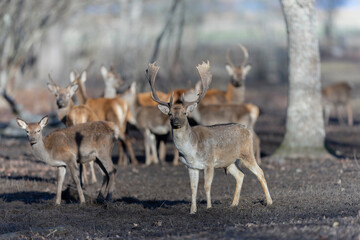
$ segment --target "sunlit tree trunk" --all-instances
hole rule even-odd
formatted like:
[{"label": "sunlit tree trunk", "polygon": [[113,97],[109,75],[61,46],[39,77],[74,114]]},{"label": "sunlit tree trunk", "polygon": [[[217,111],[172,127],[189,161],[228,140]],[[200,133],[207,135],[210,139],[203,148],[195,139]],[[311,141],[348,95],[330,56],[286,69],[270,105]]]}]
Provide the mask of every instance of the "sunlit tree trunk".
[{"label": "sunlit tree trunk", "polygon": [[282,160],[285,158],[295,158],[308,157],[313,158],[322,157],[327,154],[324,145],[325,134],[323,117],[322,116],[321,94],[320,71],[320,63],[318,39],[316,32],[316,10],[314,4],[314,0],[281,0],[283,12],[285,18],[288,36],[289,76],[289,88],[287,114],[286,131],[284,139],[280,147],[273,156],[275,159]]}]

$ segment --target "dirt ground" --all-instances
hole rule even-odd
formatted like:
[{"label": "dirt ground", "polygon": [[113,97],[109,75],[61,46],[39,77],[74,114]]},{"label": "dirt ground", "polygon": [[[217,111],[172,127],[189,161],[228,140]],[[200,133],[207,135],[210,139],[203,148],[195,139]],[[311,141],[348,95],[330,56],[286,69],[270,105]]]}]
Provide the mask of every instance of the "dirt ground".
[{"label": "dirt ground", "polygon": [[[307,159],[289,160],[282,164],[270,162],[269,157],[281,142],[285,129],[286,89],[277,89],[278,94],[273,94],[272,90],[262,95],[261,102],[254,91],[249,90],[249,100],[261,106],[262,113],[257,124],[256,130],[261,139],[263,161],[262,165],[274,203],[270,206],[264,206],[265,197],[260,184],[254,175],[246,170],[239,206],[230,208],[235,187],[235,179],[230,175],[226,175],[223,170],[216,170],[212,188],[213,209],[206,209],[206,198],[201,174],[198,193],[198,212],[194,215],[190,215],[190,186],[187,170],[183,165],[173,166],[169,162],[162,165],[117,167],[116,188],[112,201],[104,204],[93,203],[101,182],[84,186],[88,202],[80,206],[74,192],[74,185],[68,173],[64,184],[63,201],[61,206],[55,206],[56,178],[56,170],[36,160],[26,139],[16,139],[2,138],[0,144],[0,239],[145,239],[322,239],[360,239],[360,165],[353,157],[353,150],[359,150],[360,142],[359,116],[355,115],[355,127],[339,126],[335,118],[327,128],[326,144],[340,157],[336,159],[323,159],[311,160]],[[138,160],[143,161],[144,155],[141,138],[137,132],[132,132],[136,140],[134,146]],[[172,146],[169,140],[167,161],[172,158]],[[98,180],[102,175],[97,168]],[[114,160],[118,157],[115,150]],[[360,152],[358,156],[360,163]]]}]

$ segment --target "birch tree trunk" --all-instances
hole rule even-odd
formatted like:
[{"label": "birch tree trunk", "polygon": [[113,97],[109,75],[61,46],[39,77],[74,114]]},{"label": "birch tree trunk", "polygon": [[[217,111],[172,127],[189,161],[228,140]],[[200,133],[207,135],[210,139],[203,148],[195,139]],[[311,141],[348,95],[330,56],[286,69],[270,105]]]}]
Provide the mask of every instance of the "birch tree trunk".
[{"label": "birch tree trunk", "polygon": [[320,71],[320,63],[318,39],[316,32],[316,10],[314,4],[314,0],[281,0],[282,7],[287,29],[288,37],[289,75],[289,87],[287,113],[286,131],[284,139],[281,145],[272,157],[280,162],[286,158],[315,158],[328,156],[324,146],[325,135],[324,124],[322,113]]}]

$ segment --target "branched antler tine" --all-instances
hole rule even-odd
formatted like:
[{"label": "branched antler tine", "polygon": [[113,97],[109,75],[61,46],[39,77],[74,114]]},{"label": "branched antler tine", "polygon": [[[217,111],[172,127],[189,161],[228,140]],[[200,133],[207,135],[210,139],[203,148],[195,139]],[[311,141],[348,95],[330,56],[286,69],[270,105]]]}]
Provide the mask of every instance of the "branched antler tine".
[{"label": "branched antler tine", "polygon": [[160,100],[158,96],[157,95],[155,87],[155,81],[157,73],[159,69],[159,67],[154,65],[157,63],[155,61],[153,64],[149,63],[148,68],[146,71],[146,76],[149,82],[151,90],[151,96],[154,101],[162,105],[168,106],[171,104],[172,100],[171,98],[170,103],[165,102]]},{"label": "branched antler tine", "polygon": [[244,67],[247,62],[249,55],[247,49],[240,43],[239,42],[239,46],[242,50],[244,55],[244,59],[242,63],[241,64],[242,67]]},{"label": "branched antler tine", "polygon": [[53,85],[57,86],[56,82],[55,82],[51,76],[50,72],[48,75],[49,79],[52,83]]},{"label": "branched antler tine", "polygon": [[230,57],[230,50],[232,49],[228,48],[227,50],[226,57],[227,62],[232,68],[236,68],[235,67]]},{"label": "branched antler tine", "polygon": [[200,75],[201,79],[201,89],[198,95],[199,95],[197,99],[194,101],[186,102],[184,99],[184,104],[188,106],[194,103],[200,103],[204,96],[205,96],[212,79],[212,75],[210,71],[210,64],[208,60],[207,63],[204,62],[196,67]]}]

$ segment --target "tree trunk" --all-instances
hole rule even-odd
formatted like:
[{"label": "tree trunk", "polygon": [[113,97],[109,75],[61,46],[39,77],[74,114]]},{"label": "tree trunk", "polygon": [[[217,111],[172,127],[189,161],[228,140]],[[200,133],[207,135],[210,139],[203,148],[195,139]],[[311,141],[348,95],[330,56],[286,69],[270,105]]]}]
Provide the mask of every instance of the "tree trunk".
[{"label": "tree trunk", "polygon": [[288,35],[289,76],[289,86],[287,116],[286,131],[284,139],[280,147],[272,157],[280,162],[285,158],[314,158],[328,156],[324,146],[325,134],[323,117],[322,116],[321,91],[320,72],[320,63],[318,39],[316,33],[316,10],[314,6],[314,0],[281,0],[282,7],[286,23]]}]

